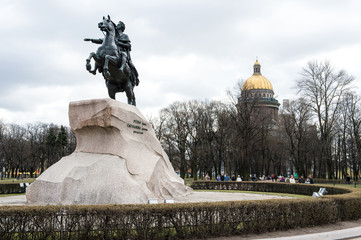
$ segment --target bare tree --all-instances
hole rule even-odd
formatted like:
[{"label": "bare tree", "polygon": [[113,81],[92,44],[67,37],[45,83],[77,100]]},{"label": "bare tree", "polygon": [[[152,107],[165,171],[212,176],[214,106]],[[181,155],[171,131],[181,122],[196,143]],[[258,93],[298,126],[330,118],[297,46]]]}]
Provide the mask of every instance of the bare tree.
[{"label": "bare tree", "polygon": [[343,99],[342,104],[342,117],[339,122],[339,126],[340,130],[339,138],[337,143],[339,148],[337,152],[339,157],[339,164],[343,174],[345,177],[348,173],[348,169],[352,170],[356,181],[360,172],[361,156],[361,101],[359,97],[353,93],[351,93],[346,95]]},{"label": "bare tree", "polygon": [[[304,68],[301,74],[302,78],[297,81],[297,84],[300,94],[311,102],[312,110],[316,115],[321,138],[322,150],[322,164],[326,164],[328,176],[331,180],[335,175],[335,162],[332,157],[332,141],[334,137],[334,129],[339,112],[342,96],[350,90],[354,78],[342,70],[340,71],[335,71],[328,61],[320,62],[314,61],[308,63],[307,67]],[[325,170],[322,175],[326,174]]]},{"label": "bare tree", "polygon": [[[303,98],[299,98],[299,99],[292,101],[287,109],[283,109],[281,115],[281,119],[280,123],[281,128],[284,132],[287,140],[285,146],[287,146],[291,159],[292,164],[291,169],[291,174],[293,174],[292,170],[292,166],[294,166],[298,174],[305,176],[311,171],[312,161],[310,160],[316,158],[310,158],[311,150],[313,148],[310,144],[312,137],[316,137],[317,141],[317,135],[315,136],[312,134],[314,133],[311,122],[312,116],[310,103]],[[317,164],[315,161],[313,164]]]},{"label": "bare tree", "polygon": [[20,125],[14,124],[9,124],[7,126],[4,138],[3,145],[4,156],[7,163],[7,171],[11,174],[7,175],[13,177],[17,176],[17,173],[21,171],[21,172],[25,170],[25,163],[28,156],[29,151],[29,146],[26,140],[26,129]]},{"label": "bare tree", "polygon": [[226,139],[227,134],[225,129],[229,128],[229,119],[226,105],[216,101],[209,102],[205,101],[192,100],[185,102],[177,102],[162,110],[158,119],[152,119],[151,121],[156,133],[169,157],[175,169],[179,169],[182,178],[189,167],[191,170],[191,175],[194,179],[201,178],[207,173],[211,176],[214,172],[220,174],[221,166],[227,165],[225,161],[231,165],[230,159],[226,156],[229,139]]},{"label": "bare tree", "polygon": [[234,106],[233,110],[229,112],[230,116],[233,121],[232,125],[234,126],[234,133],[232,141],[234,148],[233,150],[235,159],[236,173],[240,175],[245,179],[249,178],[250,174],[260,174],[265,171],[258,166],[260,161],[263,168],[264,165],[265,149],[268,148],[264,145],[268,142],[263,141],[263,137],[268,136],[269,130],[275,123],[270,119],[270,115],[263,111],[265,109],[259,108],[260,99],[254,95],[254,98],[249,90],[241,90],[242,83],[238,82],[234,91],[228,93],[233,102]]},{"label": "bare tree", "polygon": [[162,114],[166,115],[166,126],[167,132],[165,136],[168,146],[169,153],[167,152],[171,162],[176,169],[178,168],[180,172],[180,176],[183,178],[185,177],[188,170],[187,144],[188,134],[186,126],[188,121],[189,113],[188,115],[187,104],[184,102],[175,102],[168,107],[162,110]]},{"label": "bare tree", "polygon": [[16,124],[4,124],[0,123],[0,154],[1,160],[5,159],[6,165],[6,169],[8,173],[8,177],[16,177],[18,172],[29,172],[32,178],[33,174],[38,171],[42,172],[53,163],[57,162],[60,158],[73,152],[75,148],[76,142],[75,136],[71,132],[69,128],[62,126],[57,126],[53,124],[36,123],[32,124],[28,124],[24,127]]},{"label": "bare tree", "polygon": [[[359,175],[359,173],[361,170],[361,98],[353,95],[352,100],[352,104],[349,105],[350,109],[349,111],[350,113],[350,118],[352,127],[351,128],[350,133],[352,137],[351,139],[354,143],[355,145],[354,164],[354,170],[355,180],[357,180]],[[358,165],[356,169],[355,165]]]},{"label": "bare tree", "polygon": [[164,113],[164,111],[161,111],[157,117],[151,117],[149,120],[150,123],[155,132],[155,134],[158,140],[160,141],[163,139],[165,132],[165,128],[164,130],[167,118],[166,120],[166,115],[162,113]]},{"label": "bare tree", "polygon": [[222,163],[224,166],[229,175],[236,174],[235,158],[235,154],[233,151],[233,144],[232,139],[235,139],[234,132],[233,121],[229,114],[232,110],[232,106],[224,104],[220,102],[213,102],[208,107],[213,110],[211,111],[214,119],[213,124],[213,133],[211,129],[212,125],[209,125],[209,129],[207,132],[208,159],[213,162],[210,164],[209,162],[208,173],[211,166],[216,174],[220,174]]},{"label": "bare tree", "polygon": [[42,164],[46,159],[46,148],[45,143],[46,137],[45,127],[46,125],[42,123],[36,123],[34,124],[27,124],[27,139],[30,145],[29,159],[27,165],[30,172],[31,177],[33,177],[34,172],[37,171]]}]

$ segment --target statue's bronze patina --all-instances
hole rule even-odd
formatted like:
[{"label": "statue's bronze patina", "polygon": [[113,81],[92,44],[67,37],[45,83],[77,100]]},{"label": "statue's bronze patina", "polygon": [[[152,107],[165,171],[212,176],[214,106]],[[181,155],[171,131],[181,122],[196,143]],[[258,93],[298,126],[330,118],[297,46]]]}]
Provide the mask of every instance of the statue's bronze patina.
[{"label": "statue's bronze patina", "polygon": [[[119,21],[118,26],[113,22],[108,14],[107,18],[103,17],[103,21],[97,24],[102,32],[105,32],[105,39],[93,39],[85,38],[84,41],[90,41],[97,44],[102,44],[98,49],[96,53],[92,52],[86,60],[86,69],[91,73],[95,75],[97,70],[102,74],[106,82],[106,85],[108,89],[109,98],[115,99],[115,93],[125,91],[128,99],[128,103],[135,106],[136,104],[133,88],[139,84],[138,73],[131,60],[130,54],[131,48],[129,37],[124,33],[125,25],[123,22]],[[92,71],[90,62],[93,57],[95,63]]]}]

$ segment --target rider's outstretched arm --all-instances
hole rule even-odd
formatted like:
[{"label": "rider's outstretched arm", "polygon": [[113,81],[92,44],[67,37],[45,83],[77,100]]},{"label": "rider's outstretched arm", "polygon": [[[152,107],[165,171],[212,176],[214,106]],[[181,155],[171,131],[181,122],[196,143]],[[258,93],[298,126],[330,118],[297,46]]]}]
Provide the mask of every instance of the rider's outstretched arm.
[{"label": "rider's outstretched arm", "polygon": [[95,39],[85,38],[84,41],[91,41],[92,43],[101,44],[102,44],[103,40],[104,39]]}]

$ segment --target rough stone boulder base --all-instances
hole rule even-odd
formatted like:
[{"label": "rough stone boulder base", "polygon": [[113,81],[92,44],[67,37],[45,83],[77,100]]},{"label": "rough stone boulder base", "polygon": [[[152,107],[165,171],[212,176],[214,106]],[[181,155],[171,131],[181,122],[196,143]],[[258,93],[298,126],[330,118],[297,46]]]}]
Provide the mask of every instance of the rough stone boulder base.
[{"label": "rough stone boulder base", "polygon": [[149,199],[165,199],[185,196],[191,193],[191,189],[185,186],[183,181],[175,172],[168,158],[149,123],[136,107],[110,99],[99,99],[74,102],[70,102],[69,115],[70,125],[77,138],[77,147],[74,153],[62,159],[48,169],[33,183],[27,189],[26,195],[29,204],[98,204],[129,203],[147,203]]}]

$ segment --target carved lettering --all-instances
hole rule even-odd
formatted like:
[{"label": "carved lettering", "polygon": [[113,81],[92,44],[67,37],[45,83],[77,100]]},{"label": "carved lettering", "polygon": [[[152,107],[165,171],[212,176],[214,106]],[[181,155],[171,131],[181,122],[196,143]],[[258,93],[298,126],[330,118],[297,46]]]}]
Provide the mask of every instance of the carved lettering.
[{"label": "carved lettering", "polygon": [[141,127],[139,126],[134,125],[130,124],[127,124],[127,127],[133,128],[141,130]]},{"label": "carved lettering", "polygon": [[[143,126],[146,126],[147,124],[145,122],[141,121],[135,119],[134,121],[133,119],[133,124],[128,123],[127,126],[127,127],[135,129],[138,129],[136,130],[134,130],[133,133],[138,134],[143,134],[144,131],[148,131],[148,129]],[[140,131],[136,131],[138,130],[142,130]]]}]

